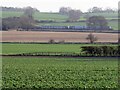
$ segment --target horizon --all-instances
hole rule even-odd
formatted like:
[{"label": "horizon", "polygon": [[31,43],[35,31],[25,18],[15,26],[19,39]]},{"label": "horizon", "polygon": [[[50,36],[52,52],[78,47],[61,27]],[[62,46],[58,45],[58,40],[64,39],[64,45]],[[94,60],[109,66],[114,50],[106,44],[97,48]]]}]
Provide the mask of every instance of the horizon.
[{"label": "horizon", "polygon": [[12,7],[23,8],[29,6],[30,6],[37,9],[41,12],[58,12],[61,7],[71,7],[73,9],[78,9],[82,11],[83,12],[87,12],[88,9],[94,7],[99,7],[105,9],[107,8],[118,9],[118,4],[119,0],[107,0],[103,1],[97,0],[96,1],[92,0],[86,0],[82,1],[78,0],[68,0],[70,1],[63,0],[59,1],[53,0],[51,2],[47,0],[41,1],[36,0],[32,1],[26,0],[22,1],[18,0],[8,0],[10,1],[6,0],[2,0],[2,5],[0,6],[5,7]]}]

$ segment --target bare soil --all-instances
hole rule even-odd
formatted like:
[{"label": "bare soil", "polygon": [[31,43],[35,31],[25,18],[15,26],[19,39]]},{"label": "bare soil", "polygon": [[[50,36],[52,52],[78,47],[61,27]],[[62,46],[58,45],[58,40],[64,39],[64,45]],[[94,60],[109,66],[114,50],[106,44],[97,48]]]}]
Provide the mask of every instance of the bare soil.
[{"label": "bare soil", "polygon": [[[16,31],[12,30],[14,31],[1,31],[2,35],[2,40],[0,40],[0,42],[47,42],[51,39],[55,40],[57,42],[63,40],[66,42],[88,42],[88,40],[86,40],[87,35],[88,37],[89,32],[47,32],[31,31]],[[118,40],[118,34],[116,33],[92,33],[98,38],[97,42],[117,42]]]}]

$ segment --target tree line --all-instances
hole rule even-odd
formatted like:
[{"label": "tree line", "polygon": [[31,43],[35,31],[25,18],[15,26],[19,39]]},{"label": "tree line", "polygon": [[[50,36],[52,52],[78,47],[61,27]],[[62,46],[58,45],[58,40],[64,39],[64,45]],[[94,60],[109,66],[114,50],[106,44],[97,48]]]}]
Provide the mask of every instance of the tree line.
[{"label": "tree line", "polygon": [[[91,9],[90,7],[87,11],[87,12],[84,13],[114,13],[120,11],[118,9],[114,9],[110,8],[109,7],[104,9],[100,7],[92,7]],[[59,10],[60,15],[61,14],[68,15],[69,13],[69,11],[74,10],[76,10],[71,8],[72,7],[61,7]],[[83,12],[81,10],[78,11]]]},{"label": "tree line", "polygon": [[118,12],[118,9],[116,9],[108,8],[104,9],[100,7],[95,7],[88,9],[88,11],[86,12],[91,13],[113,13]]},{"label": "tree line", "polygon": [[90,13],[113,13],[118,12],[118,9],[107,8],[105,9],[99,7],[95,7],[88,9],[88,11],[83,13],[81,10],[77,9],[73,9],[70,7],[61,7],[59,10],[59,14],[66,15],[69,17],[67,21],[71,22],[72,21],[78,21],[82,15],[82,14],[86,14],[84,16],[84,18],[88,19],[90,17],[89,14]]},{"label": "tree line", "polygon": [[[13,11],[20,12],[24,12],[26,10],[26,6],[25,8],[11,7],[0,7],[0,10],[3,11]],[[34,9],[33,7],[34,11],[39,12],[39,10],[35,8]]]},{"label": "tree line", "polygon": [[33,27],[35,23],[33,15],[35,11],[36,13],[36,10],[34,8],[30,7],[26,7],[22,16],[18,17],[13,17],[3,18],[2,21],[2,30],[15,29],[20,28],[28,30],[29,29]]},{"label": "tree line", "polygon": [[69,19],[67,20],[71,21],[75,21],[79,20],[82,13],[82,11],[80,10],[73,9],[69,7],[61,7],[59,11],[60,14],[69,16]]}]

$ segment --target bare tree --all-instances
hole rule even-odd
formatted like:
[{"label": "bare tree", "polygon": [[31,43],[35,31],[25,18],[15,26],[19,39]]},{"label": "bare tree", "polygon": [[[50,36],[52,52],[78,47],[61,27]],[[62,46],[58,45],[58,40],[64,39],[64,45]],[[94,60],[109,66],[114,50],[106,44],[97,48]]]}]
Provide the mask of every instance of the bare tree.
[{"label": "bare tree", "polygon": [[72,21],[76,21],[80,19],[80,16],[82,12],[79,10],[70,10],[69,13],[69,20]]},{"label": "bare tree", "polygon": [[91,13],[99,13],[103,11],[102,8],[96,7],[95,7],[88,9],[88,12]]},{"label": "bare tree", "polygon": [[62,7],[59,9],[59,13],[64,15],[68,15],[70,10],[72,9],[69,7]]},{"label": "bare tree", "polygon": [[88,35],[86,39],[90,41],[90,43],[93,43],[99,39],[91,33],[89,34]]},{"label": "bare tree", "polygon": [[51,44],[55,43],[55,40],[54,39],[51,39],[47,42]]},{"label": "bare tree", "polygon": [[28,30],[32,27],[34,26],[33,20],[31,19],[27,16],[21,16],[19,21],[20,23],[20,27],[24,29]]},{"label": "bare tree", "polygon": [[24,15],[30,17],[28,18],[33,19],[33,15],[35,11],[34,8],[30,7],[26,7],[24,13]]},{"label": "bare tree", "polygon": [[19,23],[20,21],[20,27],[24,29],[28,30],[33,27],[35,22],[34,19],[33,15],[35,11],[34,8],[30,7],[26,7],[24,13],[20,18]]}]

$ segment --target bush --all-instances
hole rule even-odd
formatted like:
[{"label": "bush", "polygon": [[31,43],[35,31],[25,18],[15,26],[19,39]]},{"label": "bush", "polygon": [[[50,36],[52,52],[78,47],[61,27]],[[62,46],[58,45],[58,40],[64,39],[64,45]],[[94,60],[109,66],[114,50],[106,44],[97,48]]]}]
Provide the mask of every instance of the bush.
[{"label": "bush", "polygon": [[52,39],[50,39],[48,43],[52,44],[56,42]]},{"label": "bush", "polygon": [[66,42],[63,40],[62,40],[57,43],[63,44]]},{"label": "bush", "polygon": [[119,56],[120,55],[119,46],[83,46],[85,47],[81,47],[83,52],[87,55],[92,56]]}]

